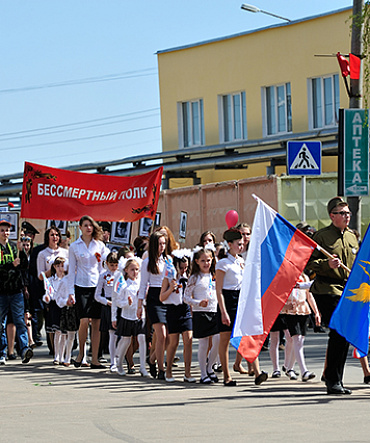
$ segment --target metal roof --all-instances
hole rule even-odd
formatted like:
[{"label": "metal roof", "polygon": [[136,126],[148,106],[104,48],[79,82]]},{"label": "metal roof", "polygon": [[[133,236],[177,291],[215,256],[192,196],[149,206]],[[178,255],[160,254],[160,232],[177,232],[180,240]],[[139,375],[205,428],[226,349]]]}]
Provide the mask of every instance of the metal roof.
[{"label": "metal roof", "polygon": [[192,48],[231,39],[248,35],[259,32],[264,31],[271,29],[283,27],[290,26],[300,23],[343,12],[352,10],[352,6],[328,12],[295,20],[288,23],[279,23],[277,24],[238,33],[226,36],[218,37],[211,39],[199,42],[194,43],[171,48],[162,50],[158,50],[155,54],[158,55]]}]

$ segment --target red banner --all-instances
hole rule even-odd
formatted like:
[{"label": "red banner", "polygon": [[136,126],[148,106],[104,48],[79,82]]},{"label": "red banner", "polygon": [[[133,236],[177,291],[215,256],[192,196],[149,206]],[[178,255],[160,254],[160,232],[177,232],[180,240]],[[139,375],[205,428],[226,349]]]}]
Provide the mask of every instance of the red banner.
[{"label": "red banner", "polygon": [[77,221],[84,215],[89,215],[96,220],[133,222],[145,217],[154,219],[157,208],[160,190],[163,168],[161,167],[151,172],[137,176],[123,177],[82,173],[53,168],[26,162],[23,179],[21,217],[39,219]]}]

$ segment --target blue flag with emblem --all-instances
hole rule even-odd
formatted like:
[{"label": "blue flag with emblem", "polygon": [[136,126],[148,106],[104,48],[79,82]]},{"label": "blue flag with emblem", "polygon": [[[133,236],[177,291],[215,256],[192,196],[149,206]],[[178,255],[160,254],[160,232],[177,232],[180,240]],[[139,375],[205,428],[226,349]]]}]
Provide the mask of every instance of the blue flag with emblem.
[{"label": "blue flag with emblem", "polygon": [[370,309],[370,231],[368,227],[362,243],[354,263],[346,285],[339,302],[331,318],[329,327],[334,329],[358,350],[360,357],[368,355],[369,339],[369,327],[370,323],[369,319]]}]

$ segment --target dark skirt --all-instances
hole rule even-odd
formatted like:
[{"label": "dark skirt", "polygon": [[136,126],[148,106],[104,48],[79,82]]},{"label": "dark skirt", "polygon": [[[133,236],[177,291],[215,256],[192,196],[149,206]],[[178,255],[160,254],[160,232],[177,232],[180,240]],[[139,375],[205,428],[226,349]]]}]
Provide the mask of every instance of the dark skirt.
[{"label": "dark skirt", "polygon": [[148,317],[152,325],[157,323],[161,323],[166,324],[167,322],[166,313],[167,315],[167,306],[169,305],[164,305],[159,299],[161,288],[157,287],[150,287],[148,291],[147,302],[147,311]]},{"label": "dark skirt", "polygon": [[194,338],[204,338],[215,335],[219,333],[218,316],[216,312],[203,312],[193,311],[193,334]]},{"label": "dark skirt", "polygon": [[101,310],[101,317],[100,328],[99,328],[101,332],[107,332],[110,330],[114,330],[114,329],[111,322],[111,308],[110,306],[102,305]]},{"label": "dark skirt", "polygon": [[120,317],[118,321],[116,333],[117,336],[122,337],[127,337],[136,336],[142,334],[146,335],[145,321],[141,320],[131,320]]},{"label": "dark skirt", "polygon": [[84,318],[101,319],[101,303],[97,302],[94,298],[96,287],[83,287],[75,286],[76,305],[79,319]]},{"label": "dark skirt", "polygon": [[70,332],[77,331],[79,328],[79,321],[77,309],[76,305],[71,305],[73,306],[69,306],[63,307],[61,310],[60,321],[60,328],[62,332]]},{"label": "dark skirt", "polygon": [[53,333],[58,330],[60,330],[60,322],[61,308],[59,308],[54,300],[52,300],[46,305],[45,312],[45,328],[47,333]]},{"label": "dark skirt", "polygon": [[279,314],[271,328],[271,332],[283,331],[289,328],[288,327],[286,320],[286,315],[284,314]]},{"label": "dark skirt", "polygon": [[169,334],[177,333],[181,333],[185,331],[192,331],[192,323],[191,310],[189,305],[184,303],[180,305],[173,305],[171,304],[167,305],[167,322],[168,330]]},{"label": "dark skirt", "polygon": [[233,329],[236,317],[238,302],[240,290],[229,290],[223,289],[222,292],[224,299],[225,307],[230,319],[230,324],[229,326],[222,324],[221,312],[218,306],[217,308],[218,319],[219,325],[219,332],[231,332]]},{"label": "dark skirt", "polygon": [[291,336],[298,335],[300,335],[305,336],[307,331],[308,315],[287,315],[289,314],[285,315],[285,319],[287,324],[287,327]]}]

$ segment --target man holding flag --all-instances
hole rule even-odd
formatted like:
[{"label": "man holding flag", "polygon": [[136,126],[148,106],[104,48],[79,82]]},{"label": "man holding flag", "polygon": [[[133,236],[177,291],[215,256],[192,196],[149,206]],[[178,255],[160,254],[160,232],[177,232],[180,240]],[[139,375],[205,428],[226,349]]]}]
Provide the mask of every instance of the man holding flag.
[{"label": "man holding flag", "polygon": [[[348,227],[351,215],[348,205],[341,197],[334,197],[327,203],[327,209],[332,223],[328,226],[319,230],[314,234],[313,239],[324,249],[331,253],[333,257],[329,258],[317,249],[313,253],[306,268],[315,272],[316,276],[311,289],[321,314],[323,322],[329,325],[332,315],[340,299],[349,275],[348,271],[352,268],[358,249],[358,242],[356,236]],[[328,342],[324,375],[328,394],[351,394],[350,390],[343,387],[343,375],[349,344],[346,339],[331,327]]]}]

